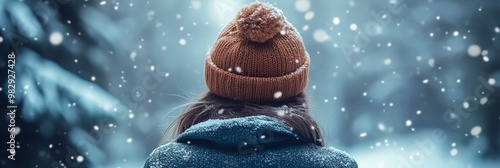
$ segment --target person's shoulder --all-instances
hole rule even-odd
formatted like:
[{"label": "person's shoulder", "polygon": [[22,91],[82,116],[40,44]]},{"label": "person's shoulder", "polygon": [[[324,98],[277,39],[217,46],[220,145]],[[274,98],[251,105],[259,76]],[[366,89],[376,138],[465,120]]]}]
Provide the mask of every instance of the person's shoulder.
[{"label": "person's shoulder", "polygon": [[181,166],[182,168],[183,161],[185,158],[189,153],[189,151],[185,149],[187,146],[183,144],[177,143],[168,143],[156,148],[148,157],[145,163],[144,168],[170,167]]},{"label": "person's shoulder", "polygon": [[349,168],[356,168],[358,167],[357,163],[354,159],[354,158],[344,151],[342,151],[333,147],[322,147],[321,150],[328,154],[324,156],[326,156],[333,160],[340,161],[336,163],[338,163],[338,167]]},{"label": "person's shoulder", "polygon": [[344,151],[339,150],[333,147],[319,147],[315,145],[311,145],[304,148],[300,149],[299,153],[301,153],[306,160],[312,165],[315,165],[312,167],[321,167],[342,168],[356,168],[358,167],[357,163],[354,159],[354,158]]}]

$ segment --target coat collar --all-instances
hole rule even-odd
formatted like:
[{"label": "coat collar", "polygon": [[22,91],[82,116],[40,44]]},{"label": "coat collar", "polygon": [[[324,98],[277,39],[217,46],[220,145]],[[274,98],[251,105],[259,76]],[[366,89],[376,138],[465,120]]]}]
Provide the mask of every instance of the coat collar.
[{"label": "coat collar", "polygon": [[200,143],[206,145],[216,146],[226,148],[238,148],[238,150],[251,146],[256,148],[263,145],[279,143],[289,141],[298,141],[299,137],[297,134],[293,132],[291,127],[287,125],[281,120],[266,116],[261,115],[257,116],[251,116],[239,118],[225,119],[213,119],[193,125],[177,137],[176,141],[179,143]]}]

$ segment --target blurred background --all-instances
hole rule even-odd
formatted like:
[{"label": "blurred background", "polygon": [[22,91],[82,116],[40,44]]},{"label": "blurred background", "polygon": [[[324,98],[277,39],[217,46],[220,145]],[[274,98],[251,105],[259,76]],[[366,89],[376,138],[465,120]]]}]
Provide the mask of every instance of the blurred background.
[{"label": "blurred background", "polygon": [[[204,83],[204,57],[221,30],[249,0],[174,0],[170,1],[94,0],[73,1],[65,0],[0,0],[0,99],[2,111],[7,111],[7,55],[13,52],[16,56],[16,102],[18,109],[16,116],[16,161],[7,158],[9,116],[4,114],[0,124],[2,130],[0,167],[141,167],[152,150],[160,145],[162,135],[168,125],[183,109],[178,107],[193,100],[207,89]],[[500,65],[500,0],[426,0],[328,1],[296,0],[292,1],[268,1],[280,9],[301,34],[312,61],[307,92],[312,103],[314,115],[326,136],[327,145],[344,150],[356,158],[360,167],[498,167],[500,163]]]}]

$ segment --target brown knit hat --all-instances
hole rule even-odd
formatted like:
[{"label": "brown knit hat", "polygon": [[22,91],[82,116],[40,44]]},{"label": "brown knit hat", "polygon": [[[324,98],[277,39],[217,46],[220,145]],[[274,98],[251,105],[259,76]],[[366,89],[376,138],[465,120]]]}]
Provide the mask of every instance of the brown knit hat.
[{"label": "brown knit hat", "polygon": [[281,101],[286,100],[303,92],[307,84],[307,80],[309,61],[309,56],[303,44],[302,39],[296,30],[286,19],[280,10],[267,3],[255,2],[247,6],[243,7],[234,20],[230,22],[228,26],[223,29],[207,56],[205,67],[205,79],[210,92],[223,97],[250,102]]}]

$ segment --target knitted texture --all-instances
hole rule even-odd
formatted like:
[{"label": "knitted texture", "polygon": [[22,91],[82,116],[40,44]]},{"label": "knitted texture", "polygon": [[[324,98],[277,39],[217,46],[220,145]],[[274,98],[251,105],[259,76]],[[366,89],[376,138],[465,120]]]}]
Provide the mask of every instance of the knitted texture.
[{"label": "knitted texture", "polygon": [[226,119],[221,120],[217,119],[210,120],[196,124],[189,128],[177,138],[175,142],[168,143],[157,148],[153,151],[147,159],[144,168],[172,168],[179,167],[202,168],[295,168],[358,168],[357,162],[350,155],[345,152],[332,147],[320,147],[316,145],[298,140],[299,135],[292,131],[289,126],[278,119],[265,116],[249,116],[249,117]]},{"label": "knitted texture", "polygon": [[241,10],[233,21],[222,30],[215,43],[207,55],[205,69],[205,77],[206,83],[210,91],[220,96],[239,100],[255,102],[272,101],[281,101],[286,100],[303,92],[307,84],[307,80],[309,61],[309,57],[300,36],[294,27],[287,21],[281,10],[277,9],[268,3],[254,2]]}]

